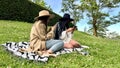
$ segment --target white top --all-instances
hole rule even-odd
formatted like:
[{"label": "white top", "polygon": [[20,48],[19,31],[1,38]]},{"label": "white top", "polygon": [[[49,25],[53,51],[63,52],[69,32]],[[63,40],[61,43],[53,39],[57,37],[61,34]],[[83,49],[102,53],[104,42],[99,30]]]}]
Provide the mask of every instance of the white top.
[{"label": "white top", "polygon": [[72,38],[73,35],[72,32],[69,32],[63,31],[60,37],[61,41],[62,39],[64,43],[69,43]]}]

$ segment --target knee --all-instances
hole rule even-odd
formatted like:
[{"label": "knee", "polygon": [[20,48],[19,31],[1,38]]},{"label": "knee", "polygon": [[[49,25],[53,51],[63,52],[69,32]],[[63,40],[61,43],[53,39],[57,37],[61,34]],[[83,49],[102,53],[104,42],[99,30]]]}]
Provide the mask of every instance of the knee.
[{"label": "knee", "polygon": [[58,40],[56,41],[62,44],[63,44],[65,43],[61,40]]},{"label": "knee", "polygon": [[59,42],[64,42],[61,40],[56,40]]},{"label": "knee", "polygon": [[60,46],[61,47],[63,47],[64,43],[62,40],[56,40],[56,44]]}]

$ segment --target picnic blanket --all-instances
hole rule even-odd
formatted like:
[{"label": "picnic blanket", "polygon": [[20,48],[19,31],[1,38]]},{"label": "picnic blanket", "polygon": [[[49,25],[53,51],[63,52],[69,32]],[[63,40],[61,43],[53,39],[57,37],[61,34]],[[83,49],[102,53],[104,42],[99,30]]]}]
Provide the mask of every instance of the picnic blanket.
[{"label": "picnic blanket", "polygon": [[[47,62],[49,58],[48,56],[42,56],[38,55],[33,52],[28,52],[30,53],[26,52],[22,52],[18,51],[20,48],[24,48],[24,49],[28,48],[29,44],[29,42],[8,42],[4,44],[1,45],[4,46],[6,50],[17,56],[28,59],[28,60],[32,60],[44,62]],[[80,48],[67,49],[65,48],[60,50],[54,53],[57,55],[69,53],[71,53],[75,51],[76,51],[81,54],[84,55],[88,55],[88,52],[84,51],[85,48],[90,48],[86,46],[84,46]]]}]

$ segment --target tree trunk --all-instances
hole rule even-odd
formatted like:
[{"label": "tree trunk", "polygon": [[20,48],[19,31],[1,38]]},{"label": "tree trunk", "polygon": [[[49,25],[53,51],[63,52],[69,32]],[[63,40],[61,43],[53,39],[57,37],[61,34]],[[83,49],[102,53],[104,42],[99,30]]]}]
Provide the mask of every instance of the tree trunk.
[{"label": "tree trunk", "polygon": [[95,18],[94,20],[93,18],[93,35],[97,37],[97,28],[96,23],[97,23]]}]

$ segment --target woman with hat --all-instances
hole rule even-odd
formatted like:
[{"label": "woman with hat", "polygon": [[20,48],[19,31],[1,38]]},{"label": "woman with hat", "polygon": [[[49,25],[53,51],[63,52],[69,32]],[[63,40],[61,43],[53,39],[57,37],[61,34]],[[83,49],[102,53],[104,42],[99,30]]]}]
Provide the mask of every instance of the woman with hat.
[{"label": "woman with hat", "polygon": [[39,12],[39,16],[35,18],[35,22],[32,27],[30,35],[30,45],[28,49],[27,50],[23,50],[29,52],[34,52],[41,55],[45,55],[46,56],[47,55],[48,56],[52,55],[50,56],[55,56],[55,54],[51,54],[63,48],[64,43],[63,42],[63,41],[59,40],[55,40],[51,39],[54,38],[54,30],[55,26],[54,25],[48,33],[47,30],[47,25],[49,21],[49,19],[53,16],[48,12],[50,11],[44,10],[43,10]]},{"label": "woman with hat", "polygon": [[64,41],[64,48],[76,48],[81,47],[79,43],[76,41],[72,39],[72,34],[76,28],[75,27],[71,27],[68,25],[72,23],[70,22],[75,20],[71,18],[70,19],[70,15],[66,13],[65,13],[63,17],[60,19],[59,20],[59,21],[56,26],[56,28],[54,32],[55,32],[55,36],[54,39],[58,39],[56,40],[60,39]]}]

